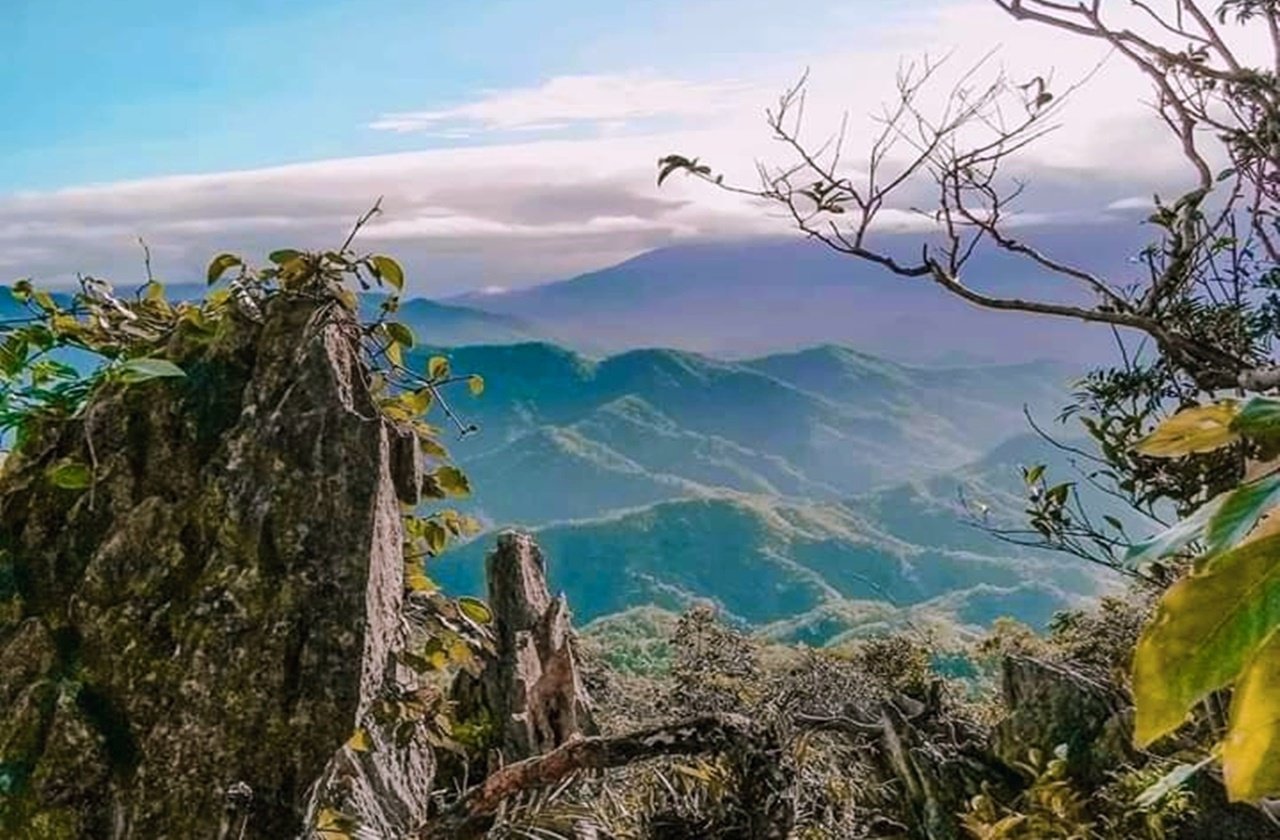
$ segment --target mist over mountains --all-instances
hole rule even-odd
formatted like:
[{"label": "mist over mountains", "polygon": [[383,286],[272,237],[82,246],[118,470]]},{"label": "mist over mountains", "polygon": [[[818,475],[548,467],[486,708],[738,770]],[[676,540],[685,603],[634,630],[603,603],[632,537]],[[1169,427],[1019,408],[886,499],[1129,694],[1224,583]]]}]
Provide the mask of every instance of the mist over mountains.
[{"label": "mist over mountains", "polygon": [[[685,245],[661,249],[571,280],[507,293],[466,295],[448,304],[505,318],[502,328],[540,337],[533,343],[498,337],[487,345],[446,348],[456,372],[482,372],[489,384],[485,396],[458,406],[483,432],[454,448],[476,491],[470,509],[492,527],[533,527],[551,557],[551,577],[585,620],[653,604],[672,611],[709,598],[731,619],[779,637],[816,643],[914,622],[975,630],[1006,614],[1035,625],[1115,585],[1109,575],[1071,559],[1010,545],[977,527],[963,499],[980,500],[991,524],[1017,524],[1025,505],[1020,466],[1045,462],[1060,480],[1080,479],[1067,454],[1030,432],[1026,412],[1049,427],[1080,373],[1113,358],[1113,336],[1089,325],[977,309],[922,281],[899,278],[811,243],[759,241]],[[968,275],[991,294],[1080,302],[1080,289],[1004,254],[977,255]],[[1050,229],[1036,242],[1098,271],[1129,271],[1135,229],[1091,227]],[[479,591],[485,539],[451,552],[430,571],[442,584],[460,591]],[[1085,489],[1088,503],[1116,514],[1114,501]],[[427,327],[418,332],[430,344],[448,345]],[[414,360],[438,351],[420,347]]]},{"label": "mist over mountains", "polygon": [[[515,318],[558,343],[595,353],[613,353],[637,347],[669,347],[729,358],[762,355],[831,342],[899,361],[936,364],[991,363],[1052,359],[1080,366],[1110,361],[1115,349],[1107,329],[1051,318],[982,310],[939,289],[927,279],[898,277],[875,265],[834,252],[816,242],[753,240],[744,242],[688,244],[659,249],[611,267],[557,283],[494,294],[472,293],[448,302]],[[1104,225],[1065,225],[1037,229],[1033,241],[1047,253],[1120,279],[1140,270],[1131,260],[1143,241],[1137,223]],[[1089,299],[1078,283],[1040,269],[1024,258],[986,250],[977,252],[964,275],[973,286],[994,295],[1079,303]],[[907,259],[918,255],[919,237],[886,237],[886,249]]]},{"label": "mist over mountains", "polygon": [[[1028,430],[1024,410],[1048,424],[1065,399],[1070,368],[1057,363],[937,368],[904,365],[835,346],[732,362],[674,350],[638,350],[596,360],[546,343],[447,349],[456,372],[483,371],[489,386],[481,399],[458,398],[453,406],[483,430],[452,447],[475,491],[467,508],[495,529],[516,525],[534,530],[551,559],[551,583],[565,591],[581,619],[588,620],[650,604],[677,611],[702,598],[716,602],[728,618],[782,638],[819,642],[912,622],[973,631],[1006,614],[1040,627],[1055,613],[1107,590],[1115,581],[1082,563],[1009,545],[976,526],[971,500],[981,503],[991,525],[1018,524],[1025,501],[1019,466],[1047,462],[1054,476],[1079,479],[1066,454]],[[452,591],[480,593],[487,539],[478,539],[429,564],[429,574]],[[1098,493],[1089,502],[1114,507]]]}]

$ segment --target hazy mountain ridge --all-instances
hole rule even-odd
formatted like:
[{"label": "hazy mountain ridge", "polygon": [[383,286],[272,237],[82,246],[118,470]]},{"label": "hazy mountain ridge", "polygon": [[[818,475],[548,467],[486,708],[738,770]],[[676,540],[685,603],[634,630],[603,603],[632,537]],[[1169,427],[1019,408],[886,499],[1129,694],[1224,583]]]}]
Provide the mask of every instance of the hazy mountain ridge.
[{"label": "hazy mountain ridge", "polygon": [[[665,501],[588,520],[547,524],[534,530],[550,558],[553,584],[567,593],[580,619],[589,620],[648,603],[677,612],[696,600],[711,599],[730,617],[779,637],[821,642],[843,634],[912,622],[976,628],[1006,614],[1039,626],[1058,610],[1072,607],[1106,589],[1114,581],[1082,562],[1003,544],[973,525],[958,499],[959,488],[993,505],[993,524],[1015,520],[1020,506],[1017,468],[1002,461],[997,465],[976,464],[955,473],[830,503],[793,503],[726,491],[698,498]],[[429,569],[446,586],[467,592],[479,589],[484,540],[453,551]],[[1030,454],[1052,454],[1047,444],[1037,452],[1030,438],[1019,443]],[[887,509],[896,515],[881,519]]]},{"label": "hazy mountain ridge", "polygon": [[[597,361],[546,343],[446,349],[456,372],[484,374],[488,390],[480,400],[461,398],[454,406],[482,431],[454,449],[471,474],[478,507],[491,522],[535,524],[606,513],[613,509],[709,492],[717,488],[794,499],[834,499],[913,478],[923,478],[977,459],[1011,432],[1025,427],[1024,402],[1042,416],[1056,411],[1065,398],[1066,371],[1049,362],[987,369],[956,368],[944,370],[897,365],[832,346],[797,354],[735,363],[672,350],[637,350]],[[527,472],[556,478],[548,484],[566,488],[564,493],[521,494],[513,477]],[[409,359],[416,365],[431,351],[420,347]],[[874,383],[865,384],[867,370],[875,372]],[[573,488],[600,486],[595,494]]]},{"label": "hazy mountain ridge", "polygon": [[[484,397],[456,404],[483,432],[453,448],[473,480],[473,509],[497,527],[518,523],[532,528],[552,559],[552,577],[585,621],[649,603],[676,611],[699,599],[714,599],[729,617],[776,636],[819,642],[847,632],[922,622],[974,628],[1007,613],[1036,625],[1106,588],[1109,581],[1085,564],[1005,544],[973,525],[965,500],[984,504],[992,525],[1016,523],[1024,503],[1019,465],[1047,461],[1054,475],[1073,478],[1065,453],[1030,433],[1008,441],[1003,434],[1025,429],[1024,400],[1044,419],[1065,400],[1066,369],[1050,363],[944,369],[901,365],[833,345],[735,363],[672,350],[641,350],[596,360],[551,345],[530,344],[448,350],[456,372],[483,371],[489,384]],[[485,540],[451,551],[430,573],[452,590],[478,591]]]},{"label": "hazy mountain ridge", "polygon": [[[702,242],[661,248],[605,268],[562,281],[495,294],[465,293],[446,302],[522,318],[562,344],[599,352],[618,352],[636,347],[665,346],[735,358],[776,353],[823,343],[854,345],[870,353],[913,362],[990,363],[1005,359],[1055,359],[1076,365],[1101,363],[1114,357],[1108,332],[1073,322],[982,310],[944,292],[926,279],[897,277],[874,265],[842,255],[813,242],[767,239],[736,242]],[[1036,242],[1048,254],[1119,279],[1134,273],[1131,257],[1146,243],[1137,221],[1130,224],[1048,226],[1036,231]],[[980,249],[966,269],[966,279],[989,294],[1080,303],[1088,297],[1078,284],[997,251]],[[886,234],[876,245],[909,258],[918,256],[918,237]]]}]

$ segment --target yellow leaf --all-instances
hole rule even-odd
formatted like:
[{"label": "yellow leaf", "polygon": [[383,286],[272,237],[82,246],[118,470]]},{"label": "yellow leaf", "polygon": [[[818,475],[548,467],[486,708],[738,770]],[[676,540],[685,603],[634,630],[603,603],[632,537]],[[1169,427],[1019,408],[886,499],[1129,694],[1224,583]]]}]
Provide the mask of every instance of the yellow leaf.
[{"label": "yellow leaf", "polygon": [[448,359],[442,356],[434,356],[429,359],[427,367],[428,378],[434,381],[444,379],[448,377],[450,373],[450,367]]},{"label": "yellow leaf", "polygon": [[316,832],[326,840],[352,840],[353,820],[335,809],[329,808],[322,808],[316,816]]},{"label": "yellow leaf", "polygon": [[366,752],[371,748],[372,744],[370,737],[365,729],[362,727],[356,729],[344,746],[356,752]]},{"label": "yellow leaf", "polygon": [[1237,682],[1231,705],[1229,729],[1222,750],[1224,779],[1230,801],[1251,801],[1280,794],[1280,631],[1272,633],[1257,651]]},{"label": "yellow leaf", "polygon": [[465,475],[458,468],[446,465],[438,468],[433,474],[434,478],[444,492],[451,496],[458,497],[467,497],[471,491],[470,485]]},{"label": "yellow leaf", "polygon": [[437,590],[438,586],[426,576],[420,563],[416,561],[410,561],[405,564],[404,572],[405,586],[412,591],[429,593]]},{"label": "yellow leaf", "polygon": [[1211,405],[1195,407],[1181,411],[1159,424],[1153,432],[1135,444],[1135,451],[1150,457],[1174,458],[1196,453],[1209,452],[1226,446],[1239,439],[1239,434],[1231,429],[1231,424],[1238,411],[1238,404],[1233,401],[1225,401]]},{"label": "yellow leaf", "polygon": [[431,406],[433,399],[433,395],[430,388],[423,388],[416,391],[406,393],[402,398],[406,407],[415,415],[425,414]]},{"label": "yellow leaf", "polygon": [[207,284],[211,285],[218,281],[230,268],[243,265],[242,259],[234,255],[225,253],[219,255],[212,260],[207,270]]},{"label": "yellow leaf", "polygon": [[467,665],[474,657],[473,652],[468,644],[460,638],[452,641],[447,648],[447,653],[450,660],[456,664],[461,665]]},{"label": "yellow leaf", "polygon": [[459,609],[466,617],[479,624],[490,624],[493,620],[493,614],[485,603],[477,599],[465,596],[458,598],[457,603]]},{"label": "yellow leaf", "polygon": [[370,260],[378,277],[399,292],[403,289],[404,281],[403,271],[399,264],[392,258],[381,255],[373,255]]},{"label": "yellow leaf", "polygon": [[1135,740],[1142,747],[1181,726],[1192,707],[1211,692],[1233,682],[1263,642],[1280,624],[1280,535],[1260,539],[1210,558],[1201,568],[1169,587],[1136,646],[1133,663],[1133,691],[1136,705]]},{"label": "yellow leaf", "polygon": [[358,298],[354,291],[343,286],[339,286],[334,290],[337,297],[340,302],[347,311],[354,313],[358,312]]}]

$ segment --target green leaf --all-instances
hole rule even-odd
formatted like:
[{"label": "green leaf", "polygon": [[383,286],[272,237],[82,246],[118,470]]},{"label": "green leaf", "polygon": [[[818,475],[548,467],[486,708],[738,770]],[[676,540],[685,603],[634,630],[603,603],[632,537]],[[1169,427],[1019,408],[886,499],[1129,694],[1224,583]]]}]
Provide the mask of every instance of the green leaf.
[{"label": "green leaf", "polygon": [[274,264],[282,266],[302,256],[302,252],[294,249],[282,249],[271,252],[267,258]]},{"label": "green leaf", "polygon": [[471,375],[468,379],[468,387],[471,394],[475,396],[481,395],[484,391],[485,387],[485,380],[480,375]]},{"label": "green leaf", "polygon": [[1136,704],[1135,741],[1143,747],[1180,726],[1193,706],[1213,691],[1230,684],[1280,623],[1280,536],[1270,536],[1211,558],[1203,567],[1174,584],[1166,592],[1136,646],[1133,665],[1133,690]]},{"label": "green leaf", "polygon": [[485,603],[472,597],[461,597],[457,599],[458,607],[462,614],[478,624],[486,625],[492,622],[493,614]]},{"label": "green leaf", "polygon": [[1065,504],[1071,489],[1075,484],[1071,482],[1066,482],[1052,487],[1045,491],[1046,498],[1052,503],[1059,506]]},{"label": "green leaf", "polygon": [[1230,801],[1253,801],[1280,793],[1280,632],[1273,632],[1258,648],[1237,683],[1231,705],[1228,731],[1222,750],[1224,780]]},{"label": "green leaf", "polygon": [[389,257],[381,255],[375,255],[369,258],[376,275],[382,280],[398,291],[402,291],[404,284],[404,273],[398,262]]},{"label": "green leaf", "polygon": [[1215,759],[1217,755],[1211,755],[1195,764],[1180,764],[1155,783],[1140,793],[1134,800],[1134,804],[1140,808],[1147,809],[1153,806],[1170,793],[1184,785],[1200,771]]},{"label": "green leaf", "polygon": [[1037,464],[1025,470],[1024,477],[1025,483],[1029,485],[1034,484],[1043,476],[1046,468],[1045,464]]},{"label": "green leaf", "polygon": [[435,471],[434,476],[441,489],[451,496],[464,497],[469,495],[471,491],[468,480],[461,470],[453,466],[442,466]]},{"label": "green leaf", "polygon": [[389,338],[407,349],[414,347],[415,338],[411,329],[402,323],[396,322],[386,322],[383,326]]},{"label": "green leaf", "polygon": [[1280,400],[1266,397],[1254,396],[1242,405],[1231,425],[1232,430],[1247,436],[1262,436],[1280,433]]},{"label": "green leaf", "polygon": [[1209,521],[1205,531],[1206,553],[1214,554],[1238,544],[1254,527],[1260,518],[1280,501],[1280,475],[1272,475],[1251,484],[1242,485],[1228,494]]},{"label": "green leaf", "polygon": [[121,381],[131,384],[158,378],[168,378],[185,377],[185,372],[172,362],[163,359],[149,358],[138,358],[125,361],[119,367]]},{"label": "green leaf", "polygon": [[58,309],[57,305],[52,296],[47,291],[41,290],[36,290],[33,294],[33,299],[40,308],[46,312],[56,312]]},{"label": "green leaf", "polygon": [[450,373],[450,365],[448,359],[442,356],[435,356],[430,358],[427,367],[428,378],[432,380],[438,380],[447,378]]},{"label": "green leaf", "polygon": [[1231,427],[1238,410],[1238,404],[1233,401],[1225,401],[1219,403],[1185,409],[1166,419],[1150,434],[1135,444],[1135,450],[1144,456],[1162,458],[1174,458],[1192,454],[1214,451],[1235,442],[1240,434]]},{"label": "green leaf", "polygon": [[54,486],[62,489],[79,490],[88,488],[92,482],[92,475],[88,466],[82,463],[73,461],[63,461],[48,471],[47,476],[49,480]]},{"label": "green leaf", "polygon": [[429,550],[433,555],[438,556],[444,551],[448,544],[449,534],[442,524],[433,520],[426,520],[423,524],[423,537]]},{"label": "green leaf", "polygon": [[1125,559],[1128,564],[1138,566],[1178,552],[1192,542],[1201,538],[1210,520],[1217,512],[1229,494],[1222,494],[1206,503],[1189,516],[1145,541],[1132,545],[1126,553]]},{"label": "green leaf", "polygon": [[243,265],[243,261],[238,257],[232,254],[224,253],[215,257],[211,262],[207,271],[207,282],[210,286],[215,283],[229,270],[234,267]]}]

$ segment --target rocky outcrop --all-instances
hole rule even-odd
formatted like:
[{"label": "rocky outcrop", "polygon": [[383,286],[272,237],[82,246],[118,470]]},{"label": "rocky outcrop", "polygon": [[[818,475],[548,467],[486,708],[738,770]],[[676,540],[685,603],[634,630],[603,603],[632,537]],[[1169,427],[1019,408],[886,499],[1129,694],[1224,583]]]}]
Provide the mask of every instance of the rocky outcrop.
[{"label": "rocky outcrop", "polygon": [[[287,838],[298,834],[310,790],[376,695],[398,677],[391,662],[401,639],[402,561],[398,488],[416,468],[393,462],[399,435],[381,418],[364,381],[352,320],[333,304],[278,296],[258,322],[230,315],[210,342],[178,330],[166,354],[186,370],[187,377],[108,386],[93,397],[82,417],[40,428],[0,479],[0,835],[49,838]],[[354,773],[377,785],[387,821],[421,822],[432,769],[430,750],[413,746],[360,763],[396,762]],[[60,489],[49,480],[49,469],[67,458],[93,466],[93,485],[86,489]]]},{"label": "rocky outcrop", "polygon": [[1068,770],[1076,779],[1087,784],[1098,783],[1105,773],[1133,758],[1131,709],[1125,697],[1114,687],[1097,682],[1063,665],[1020,656],[1004,658],[1001,675],[1001,690],[1007,714],[995,727],[992,734],[992,753],[1011,768],[1028,762],[1028,751],[1035,750],[1044,756],[1052,755],[1061,747],[1065,747]]},{"label": "rocky outcrop", "polygon": [[575,737],[596,734],[590,701],[580,675],[568,608],[563,596],[552,599],[547,586],[545,561],[536,543],[526,534],[507,532],[498,536],[497,547],[486,559],[487,597],[494,616],[495,649],[493,658],[476,679],[462,673],[453,688],[461,720],[486,720],[490,734],[484,746],[497,752],[501,764],[549,752]]}]

